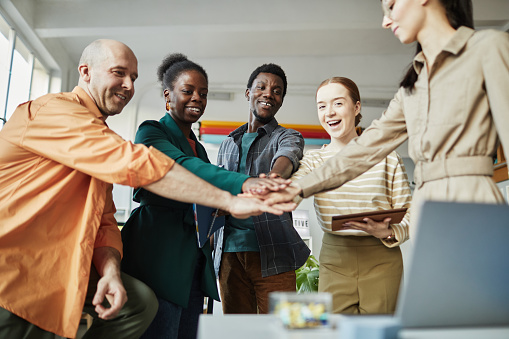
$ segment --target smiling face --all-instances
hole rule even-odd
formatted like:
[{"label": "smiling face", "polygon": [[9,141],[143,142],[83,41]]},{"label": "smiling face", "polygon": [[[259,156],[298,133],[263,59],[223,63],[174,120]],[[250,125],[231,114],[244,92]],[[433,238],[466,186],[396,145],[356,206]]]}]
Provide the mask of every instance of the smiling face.
[{"label": "smiling face", "polygon": [[250,113],[254,116],[255,120],[263,125],[271,121],[282,105],[284,84],[282,79],[277,75],[270,73],[259,73],[253,82],[251,88],[246,90],[246,97],[249,101]]},{"label": "smiling face", "polygon": [[104,117],[119,114],[131,99],[134,94],[134,83],[138,76],[137,64],[137,60],[134,54],[128,47],[121,43],[114,41],[104,41],[89,60],[79,66],[80,76],[80,85],[90,96],[94,101]]},{"label": "smiling face", "polygon": [[358,102],[354,103],[347,88],[338,83],[330,83],[319,88],[316,95],[318,117],[322,126],[333,139],[346,143],[352,138],[357,136],[355,129],[355,118],[360,112],[361,104]]},{"label": "smiling face", "polygon": [[387,29],[391,29],[394,34],[402,43],[407,44],[414,42],[418,39],[418,35],[422,28],[424,19],[424,14],[423,7],[419,1],[415,0],[382,0],[382,7],[384,15],[382,26]]},{"label": "smiling face", "polygon": [[170,114],[179,126],[185,126],[190,127],[191,124],[199,120],[203,114],[207,103],[208,83],[205,77],[200,72],[193,70],[189,70],[181,73],[175,81],[172,90],[165,89],[164,93],[166,101],[170,103]]}]

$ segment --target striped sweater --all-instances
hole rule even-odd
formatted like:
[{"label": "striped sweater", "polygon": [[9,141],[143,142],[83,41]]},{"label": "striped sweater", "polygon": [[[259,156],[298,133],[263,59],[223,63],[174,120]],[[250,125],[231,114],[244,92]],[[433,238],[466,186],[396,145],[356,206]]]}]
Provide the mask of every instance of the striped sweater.
[{"label": "striped sweater", "polygon": [[[323,231],[334,234],[343,235],[368,236],[367,232],[356,230],[331,231],[331,224],[332,216],[397,208],[410,207],[411,195],[408,179],[402,160],[398,153],[393,150],[387,157],[372,168],[356,178],[333,190],[315,194],[314,203],[318,221]],[[302,159],[298,171],[293,174],[292,179],[299,179],[319,167],[328,159],[334,156],[337,152],[327,150],[326,144],[320,149],[308,150]],[[398,246],[408,239],[409,213],[408,211],[400,224],[391,224],[397,241],[381,241],[388,247]]]}]

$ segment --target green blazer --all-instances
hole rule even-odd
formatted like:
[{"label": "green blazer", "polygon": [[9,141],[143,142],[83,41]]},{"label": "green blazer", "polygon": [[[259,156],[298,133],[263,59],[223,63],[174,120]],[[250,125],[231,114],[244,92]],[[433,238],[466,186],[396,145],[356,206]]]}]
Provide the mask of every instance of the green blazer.
[{"label": "green blazer", "polygon": [[[153,289],[157,296],[186,308],[189,298],[191,285],[199,251],[205,255],[206,263],[202,276],[202,289],[206,295],[219,300],[211,253],[211,248],[209,242],[202,248],[198,248],[192,205],[164,198],[140,188],[135,191],[133,199],[141,204],[134,210],[122,230],[122,238],[124,246],[122,265],[122,271],[144,282]],[[170,115],[166,114],[158,121],[146,121],[140,125],[136,135],[135,142],[155,147],[173,159],[179,164],[199,177],[220,188],[234,194],[240,194],[243,182],[250,176],[225,170],[210,163],[204,148],[197,140],[192,131],[190,138],[195,141],[198,157],[196,157],[188,141]]]}]

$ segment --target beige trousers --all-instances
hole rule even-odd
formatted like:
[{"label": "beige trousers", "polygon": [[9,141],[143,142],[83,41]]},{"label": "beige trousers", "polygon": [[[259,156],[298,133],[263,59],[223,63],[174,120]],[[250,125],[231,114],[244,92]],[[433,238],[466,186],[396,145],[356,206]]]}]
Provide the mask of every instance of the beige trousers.
[{"label": "beige trousers", "polygon": [[319,274],[319,292],[328,292],[332,294],[333,300],[333,313],[354,314],[389,314],[394,312],[396,305],[403,268],[401,251],[399,247],[387,248],[379,239],[369,236],[342,236],[325,233],[322,241],[322,245],[319,259],[320,263]]}]

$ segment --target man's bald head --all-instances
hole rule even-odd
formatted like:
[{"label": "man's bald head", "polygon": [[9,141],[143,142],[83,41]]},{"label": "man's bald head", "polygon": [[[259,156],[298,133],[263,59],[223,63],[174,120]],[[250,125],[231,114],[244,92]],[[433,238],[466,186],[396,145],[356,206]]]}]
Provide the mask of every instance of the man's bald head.
[{"label": "man's bald head", "polygon": [[92,66],[101,62],[107,57],[110,56],[111,50],[122,50],[126,53],[130,53],[136,59],[135,55],[129,47],[123,43],[115,40],[105,39],[98,39],[89,44],[83,51],[79,63],[80,65],[85,64]]},{"label": "man's bald head", "polygon": [[130,100],[134,94],[134,81],[138,78],[137,67],[137,60],[132,50],[126,45],[118,41],[105,39],[101,39],[93,42],[85,48],[80,59],[80,63],[78,68],[80,75],[79,86],[85,90],[94,101],[101,112],[105,117],[120,113]]}]

